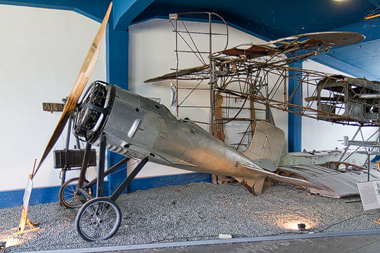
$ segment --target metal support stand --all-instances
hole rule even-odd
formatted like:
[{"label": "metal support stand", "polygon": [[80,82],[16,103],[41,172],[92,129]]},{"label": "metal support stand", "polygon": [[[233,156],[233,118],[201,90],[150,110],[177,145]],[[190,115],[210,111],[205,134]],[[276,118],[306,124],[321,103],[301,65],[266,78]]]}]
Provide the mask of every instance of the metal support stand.
[{"label": "metal support stand", "polygon": [[[347,142],[346,148],[345,146],[344,151],[338,161],[343,161],[343,162],[349,158],[352,154],[347,157],[346,159],[342,160],[344,156],[348,150],[350,146]],[[361,127],[360,125],[358,129],[355,133],[352,139],[353,140],[355,139],[357,135],[361,130],[362,125]],[[356,151],[360,148],[358,147]]]},{"label": "metal support stand", "polygon": [[370,164],[371,162],[370,157],[370,153],[369,151],[367,156],[368,162],[368,176],[367,180],[369,183],[370,179]]},{"label": "metal support stand", "polygon": [[358,151],[359,154],[366,154],[367,156],[367,162],[368,170],[366,171],[368,171],[367,175],[368,174],[367,180],[369,183],[370,179],[370,169],[371,161],[370,156],[373,155],[380,155],[380,152],[372,151]]},{"label": "metal support stand", "polygon": [[124,181],[111,196],[110,199],[114,201],[116,201],[116,200],[129,185],[132,181],[145,165],[149,160],[149,158],[148,157],[144,157],[146,158],[142,159],[135,169],[133,171]]}]

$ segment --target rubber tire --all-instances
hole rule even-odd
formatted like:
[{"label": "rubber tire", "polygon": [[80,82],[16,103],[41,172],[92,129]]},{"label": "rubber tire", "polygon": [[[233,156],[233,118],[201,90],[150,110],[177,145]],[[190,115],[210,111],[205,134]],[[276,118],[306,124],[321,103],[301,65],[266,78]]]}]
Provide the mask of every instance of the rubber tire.
[{"label": "rubber tire", "polygon": [[[72,204],[67,201],[67,197],[65,200],[65,195],[67,195],[67,193],[65,193],[66,188],[70,187],[72,189],[68,190],[73,193],[69,196],[72,196],[72,198],[75,198],[75,193],[77,190],[78,182],[75,189],[72,188],[72,183],[76,181],[79,181],[79,177],[75,177],[77,178],[72,178],[64,183],[61,187],[59,191],[59,197],[60,203],[64,206],[69,209],[75,208],[79,208],[83,203],[78,200],[76,200],[77,204]],[[93,194],[93,189],[91,186],[87,191],[92,197]],[[89,184],[88,180],[85,180],[86,185],[88,182]]]},{"label": "rubber tire", "polygon": [[[109,199],[105,197],[95,198],[87,202],[81,207],[76,216],[75,221],[75,225],[78,233],[84,240],[89,241],[95,241],[104,240],[108,239],[114,235],[119,229],[122,217],[120,208],[118,206],[114,201]],[[100,225],[106,224],[104,227],[108,227],[107,225],[109,219],[111,219],[113,224],[112,228],[107,231],[101,231]],[[90,235],[86,230],[98,231],[100,235]],[[107,210],[104,217],[101,215],[106,208]],[[101,211],[101,214],[94,214],[94,211],[98,212]],[[109,217],[110,214],[114,217]]]}]

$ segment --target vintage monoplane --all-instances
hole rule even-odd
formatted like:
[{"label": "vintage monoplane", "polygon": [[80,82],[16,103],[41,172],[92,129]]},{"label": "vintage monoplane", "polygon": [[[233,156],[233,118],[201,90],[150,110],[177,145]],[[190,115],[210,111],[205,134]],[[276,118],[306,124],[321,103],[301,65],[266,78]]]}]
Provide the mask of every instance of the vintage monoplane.
[{"label": "vintage monoplane", "polygon": [[[312,182],[294,178],[285,177],[274,173],[277,168],[285,138],[282,130],[266,122],[262,122],[258,124],[250,147],[242,153],[227,145],[204,130],[189,119],[179,120],[163,105],[149,99],[120,88],[118,86],[99,81],[92,83],[79,103],[78,102],[96,62],[112,6],[112,2],[99,30],[89,50],[75,84],[69,96],[60,119],[49,141],[36,170],[34,176],[60,136],[66,124],[71,113],[75,114],[74,134],[85,140],[87,144],[79,178],[75,179],[78,185],[73,193],[72,198],[66,199],[65,191],[70,184],[62,185],[60,196],[61,202],[67,207],[81,206],[75,220],[77,230],[81,237],[88,241],[102,240],[113,236],[118,230],[121,220],[121,212],[115,201],[144,166],[149,161],[192,171],[221,174],[233,177],[243,184],[252,192],[261,192],[265,178],[270,178],[279,181],[316,189],[324,188]],[[320,45],[343,45],[359,41],[364,38],[361,34],[338,32],[315,36],[302,36],[303,42],[275,42],[282,45],[274,49],[263,47],[252,47],[246,50],[250,56],[270,54],[278,50],[283,53],[290,50],[311,48]],[[104,176],[114,171],[127,161],[130,157],[141,159],[138,165],[111,196],[103,197]],[[97,178],[89,183],[85,179],[88,155],[92,144],[100,146],[99,167]],[[127,157],[104,172],[104,157],[106,149]],[[92,187],[97,181],[97,188],[96,198],[92,196]],[[226,51],[233,54],[237,49]]]}]

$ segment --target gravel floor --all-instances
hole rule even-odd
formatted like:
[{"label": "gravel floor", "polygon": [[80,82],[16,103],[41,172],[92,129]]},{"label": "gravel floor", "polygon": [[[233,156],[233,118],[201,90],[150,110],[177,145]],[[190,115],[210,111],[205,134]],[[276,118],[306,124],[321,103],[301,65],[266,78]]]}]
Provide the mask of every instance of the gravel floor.
[{"label": "gravel floor", "polygon": [[74,221],[77,209],[64,209],[57,202],[53,203],[30,206],[28,217],[34,222],[39,222],[42,229],[21,235],[12,236],[11,228],[17,227],[20,219],[21,211],[20,207],[14,208],[0,209],[0,241],[5,240],[8,246],[13,245],[6,252],[15,252],[81,248],[180,241],[216,239],[221,234],[230,234],[234,237],[252,237],[300,233],[294,226],[299,222],[304,222],[307,227],[306,233],[346,232],[351,231],[380,229],[380,226],[371,220],[380,218],[379,210],[364,211],[359,197],[354,197],[342,199],[333,199],[314,195],[308,196],[305,191],[297,190],[290,186],[278,185],[268,188],[257,197],[253,197],[241,184],[217,185],[209,183],[193,183],[184,186],[171,186],[158,188],[121,195],[116,202],[122,210],[122,222],[120,228],[115,236],[105,241],[93,243],[86,242],[77,234]]}]

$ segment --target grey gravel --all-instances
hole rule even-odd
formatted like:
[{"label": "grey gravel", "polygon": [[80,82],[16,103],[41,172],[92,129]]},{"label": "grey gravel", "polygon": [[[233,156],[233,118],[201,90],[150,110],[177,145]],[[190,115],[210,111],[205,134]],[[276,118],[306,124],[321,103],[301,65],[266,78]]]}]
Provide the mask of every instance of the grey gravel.
[{"label": "grey gravel", "polygon": [[[94,242],[86,242],[77,234],[74,221],[78,209],[66,209],[60,206],[58,202],[53,203],[30,206],[28,216],[32,222],[39,222],[42,229],[25,234],[13,236],[11,228],[17,227],[20,219],[21,211],[20,207],[0,209],[0,241],[4,241],[15,246],[7,248],[7,252],[15,252],[98,247],[139,244],[217,239],[220,234],[231,234],[234,238],[241,237],[255,237],[275,235],[284,235],[300,233],[319,233],[356,231],[380,229],[380,225],[372,221],[380,218],[379,210],[363,211],[359,196],[342,199],[334,199],[308,194],[291,186],[277,185],[267,188],[263,193],[256,197],[252,196],[243,186],[237,183],[217,185],[203,182],[184,185],[158,188],[121,195],[116,202],[122,210],[122,222],[119,230],[116,235],[106,241]],[[305,222],[308,231],[301,232],[289,226],[298,222]]]}]

